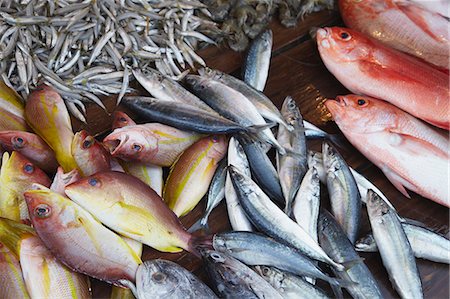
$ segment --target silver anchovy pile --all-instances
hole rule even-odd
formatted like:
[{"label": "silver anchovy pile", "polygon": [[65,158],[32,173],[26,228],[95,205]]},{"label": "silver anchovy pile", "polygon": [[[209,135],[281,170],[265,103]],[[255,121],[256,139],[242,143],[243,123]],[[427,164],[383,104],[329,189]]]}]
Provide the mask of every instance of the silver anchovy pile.
[{"label": "silver anchovy pile", "polygon": [[2,80],[25,97],[42,81],[52,85],[63,97],[72,113],[83,121],[85,112],[84,101],[92,101],[104,107],[97,95],[105,95],[118,94],[118,103],[126,92],[131,90],[128,85],[132,75],[131,68],[139,68],[144,71],[151,67],[156,67],[161,73],[175,78],[183,76],[183,71],[187,66],[194,68],[195,63],[205,66],[204,61],[195,52],[200,43],[215,43],[207,34],[219,34],[215,23],[209,20],[209,13],[205,5],[196,0],[167,1],[147,0],[58,0],[0,0],[0,75]]}]

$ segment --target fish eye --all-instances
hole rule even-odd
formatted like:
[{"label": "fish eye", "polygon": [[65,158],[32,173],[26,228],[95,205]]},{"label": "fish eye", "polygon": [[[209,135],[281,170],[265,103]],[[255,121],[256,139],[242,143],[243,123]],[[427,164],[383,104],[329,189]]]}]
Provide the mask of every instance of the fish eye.
[{"label": "fish eye", "polygon": [[40,204],[34,209],[34,213],[37,217],[42,218],[46,218],[50,216],[51,210],[50,206],[49,206],[46,204]]},{"label": "fish eye", "polygon": [[214,134],[211,138],[212,142],[216,143],[219,142],[219,136],[215,135]]},{"label": "fish eye", "polygon": [[142,146],[138,144],[133,144],[132,147],[133,150],[137,152],[143,151],[142,150]]},{"label": "fish eye", "polygon": [[30,163],[28,163],[24,165],[23,169],[26,173],[30,174],[34,172],[34,166]]},{"label": "fish eye", "polygon": [[263,267],[262,269],[262,273],[263,275],[268,276],[270,273],[270,269],[267,267]]},{"label": "fish eye", "polygon": [[93,137],[92,136],[88,136],[84,141],[82,145],[83,148],[86,149],[90,148],[92,145],[94,141]]},{"label": "fish eye", "polygon": [[14,149],[19,149],[23,147],[24,143],[24,139],[20,137],[14,137],[12,140],[13,145]]},{"label": "fish eye", "polygon": [[120,116],[119,121],[122,122],[126,123],[127,121],[127,119],[123,117],[121,117]]},{"label": "fish eye", "polygon": [[342,39],[347,41],[351,39],[351,36],[346,32],[344,31],[340,33],[341,40]]},{"label": "fish eye", "polygon": [[152,279],[157,282],[161,282],[165,280],[166,279],[166,275],[164,273],[160,272],[157,272],[152,275]]},{"label": "fish eye", "polygon": [[364,106],[366,103],[367,102],[363,99],[358,99],[357,102],[358,106]]},{"label": "fish eye", "polygon": [[88,181],[89,185],[93,186],[96,187],[94,186],[98,186],[100,185],[100,181],[98,179],[94,178],[90,178]]},{"label": "fish eye", "polygon": [[226,260],[218,253],[213,253],[210,255],[212,259],[218,262],[222,262]]}]

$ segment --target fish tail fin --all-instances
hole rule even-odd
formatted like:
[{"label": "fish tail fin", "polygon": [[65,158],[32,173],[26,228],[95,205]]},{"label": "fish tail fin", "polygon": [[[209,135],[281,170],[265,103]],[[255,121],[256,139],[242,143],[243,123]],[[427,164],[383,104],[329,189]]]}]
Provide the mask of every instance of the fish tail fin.
[{"label": "fish tail fin", "polygon": [[248,133],[257,135],[260,132],[266,129],[269,129],[277,125],[277,123],[275,122],[269,122],[269,123],[258,125],[254,125],[246,127],[248,132]]},{"label": "fish tail fin", "polygon": [[360,263],[363,263],[364,260],[365,259],[360,257],[353,260],[348,261],[340,263],[344,268],[344,270],[348,270],[352,268],[354,266]]},{"label": "fish tail fin", "polygon": [[197,236],[191,235],[191,237],[188,243],[187,250],[188,251],[193,254],[199,258],[201,258],[200,250],[203,248],[212,248],[213,240],[213,236],[215,235],[209,234],[208,235],[202,236]]}]

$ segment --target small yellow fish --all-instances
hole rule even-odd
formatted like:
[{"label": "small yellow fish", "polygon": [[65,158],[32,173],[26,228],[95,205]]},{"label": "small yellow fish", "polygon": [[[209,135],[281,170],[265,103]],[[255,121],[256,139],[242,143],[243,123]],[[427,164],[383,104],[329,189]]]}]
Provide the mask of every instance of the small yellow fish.
[{"label": "small yellow fish", "polygon": [[174,164],[167,179],[164,189],[163,196],[164,199],[177,216],[183,216],[192,210],[206,193],[211,182],[212,178],[220,160],[225,156],[228,144],[228,139],[223,135],[213,135],[199,140],[185,151]]},{"label": "small yellow fish", "polygon": [[24,115],[24,105],[21,99],[17,93],[6,85],[3,81],[0,81],[0,131],[9,130],[28,131],[29,129],[26,123]]},{"label": "small yellow fish", "polygon": [[27,122],[31,127],[50,147],[55,153],[56,158],[58,162],[63,168],[66,173],[78,167],[71,153],[71,146],[74,135],[72,129],[69,113],[61,97],[52,87],[45,85],[41,85],[29,95],[25,108],[25,116]]}]

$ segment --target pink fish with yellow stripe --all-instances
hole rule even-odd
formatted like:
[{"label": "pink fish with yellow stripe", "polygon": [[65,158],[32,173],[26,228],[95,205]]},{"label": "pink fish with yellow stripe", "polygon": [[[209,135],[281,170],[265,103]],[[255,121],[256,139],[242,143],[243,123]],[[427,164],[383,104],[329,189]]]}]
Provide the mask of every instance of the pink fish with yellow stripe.
[{"label": "pink fish with yellow stripe", "polygon": [[0,80],[0,131],[7,130],[12,130],[27,131],[30,129],[26,123],[24,113],[24,105],[20,97],[14,90],[7,86],[4,82]]},{"label": "pink fish with yellow stripe", "polygon": [[228,138],[223,135],[212,135],[201,139],[186,150],[179,158],[173,166],[168,177],[164,187],[163,196],[164,200],[177,216],[183,216],[192,210],[206,193],[219,162],[226,155],[228,144]]}]

